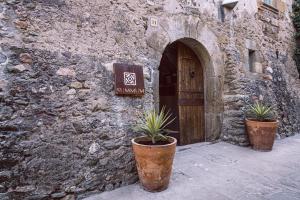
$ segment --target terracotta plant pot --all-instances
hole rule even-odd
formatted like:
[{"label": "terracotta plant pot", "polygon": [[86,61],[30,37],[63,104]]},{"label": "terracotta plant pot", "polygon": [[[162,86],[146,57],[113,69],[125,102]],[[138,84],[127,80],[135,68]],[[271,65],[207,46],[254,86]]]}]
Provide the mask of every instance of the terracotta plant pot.
[{"label": "terracotta plant pot", "polygon": [[271,122],[263,122],[247,119],[246,120],[246,124],[247,132],[249,137],[250,143],[253,149],[261,151],[271,151],[273,146],[278,126],[278,122],[277,121]]},{"label": "terracotta plant pot", "polygon": [[162,191],[168,188],[170,178],[172,170],[172,166],[175,153],[177,140],[174,138],[168,136],[169,144],[157,145],[151,145],[139,144],[143,141],[150,141],[145,137],[141,137],[132,139],[132,143],[139,177],[142,187],[146,190],[152,192],[157,192]]}]

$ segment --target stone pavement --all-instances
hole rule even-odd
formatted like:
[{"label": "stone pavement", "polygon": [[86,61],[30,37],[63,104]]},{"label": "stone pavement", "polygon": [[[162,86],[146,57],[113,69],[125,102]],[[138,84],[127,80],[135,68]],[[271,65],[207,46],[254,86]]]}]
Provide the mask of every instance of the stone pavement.
[{"label": "stone pavement", "polygon": [[205,143],[186,146],[177,148],[172,179],[168,190],[158,193],[150,193],[142,190],[138,184],[131,185],[108,192],[106,192],[86,198],[85,200],[203,200],[300,200],[300,135],[276,141],[272,152],[258,152],[248,148],[240,147],[222,142],[214,144]]}]

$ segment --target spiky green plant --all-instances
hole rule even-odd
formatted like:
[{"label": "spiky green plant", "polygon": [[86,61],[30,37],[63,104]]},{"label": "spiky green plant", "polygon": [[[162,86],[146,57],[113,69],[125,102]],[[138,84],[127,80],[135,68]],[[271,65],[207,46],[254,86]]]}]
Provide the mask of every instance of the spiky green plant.
[{"label": "spiky green plant", "polygon": [[159,113],[157,111],[153,110],[150,111],[145,113],[143,118],[141,124],[136,127],[135,128],[136,131],[139,131],[143,133],[148,137],[150,138],[153,144],[154,144],[159,141],[166,141],[167,139],[168,138],[164,135],[165,129],[165,128],[175,120],[175,118],[171,119],[171,115],[170,111],[165,112],[165,107],[163,107]]},{"label": "spiky green plant", "polygon": [[274,120],[274,115],[272,106],[267,106],[265,105],[261,102],[257,102],[253,104],[255,105],[249,105],[248,115],[247,117],[254,119],[258,121],[267,121]]}]

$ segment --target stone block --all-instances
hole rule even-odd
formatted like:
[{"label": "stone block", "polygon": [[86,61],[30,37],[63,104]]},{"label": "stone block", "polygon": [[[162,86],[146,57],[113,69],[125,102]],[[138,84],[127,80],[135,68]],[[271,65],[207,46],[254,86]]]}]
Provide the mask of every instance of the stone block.
[{"label": "stone block", "polygon": [[29,66],[25,64],[18,64],[20,65],[12,66],[8,67],[8,71],[12,73],[19,73],[23,72],[27,70],[29,70]]},{"label": "stone block", "polygon": [[92,154],[96,153],[100,148],[99,144],[94,142],[94,144],[93,142],[89,149],[89,153]]},{"label": "stone block", "polygon": [[79,92],[78,93],[80,97],[81,98],[85,99],[89,96],[86,96],[92,91],[89,89],[81,89],[77,91]]},{"label": "stone block", "polygon": [[31,64],[32,64],[33,61],[31,55],[27,53],[21,53],[19,57],[19,58],[22,63]]},{"label": "stone block", "polygon": [[4,91],[4,90],[7,85],[7,81],[5,80],[0,80],[0,92],[3,91]]},{"label": "stone block", "polygon": [[7,62],[7,56],[4,54],[0,52],[0,64],[2,64],[6,62]]},{"label": "stone block", "polygon": [[287,7],[285,2],[281,0],[278,0],[277,3],[277,9],[282,13],[284,13],[286,11]]},{"label": "stone block", "polygon": [[272,19],[271,22],[272,25],[275,26],[279,27],[279,21],[276,19]]},{"label": "stone block", "polygon": [[264,74],[263,79],[272,81],[273,79],[272,75],[265,75]]},{"label": "stone block", "polygon": [[70,88],[79,89],[83,88],[83,84],[80,82],[73,82],[70,84]]},{"label": "stone block", "polygon": [[69,194],[71,195],[68,195],[61,199],[62,200],[75,200],[75,195]]},{"label": "stone block", "polygon": [[253,65],[253,67],[252,72],[259,73],[263,73],[263,68],[261,63],[257,62],[256,61]]},{"label": "stone block", "polygon": [[267,67],[266,70],[267,72],[273,74],[273,69],[271,67]]},{"label": "stone block", "polygon": [[253,40],[246,39],[246,40],[245,44],[247,49],[251,50],[255,50],[253,51],[257,50],[257,46],[255,41]]},{"label": "stone block", "polygon": [[69,95],[75,95],[76,94],[76,90],[75,89],[71,89],[67,91],[66,94]]},{"label": "stone block", "polygon": [[51,198],[56,199],[60,199],[66,196],[66,193],[64,192],[58,192],[60,193],[55,193],[51,194]]},{"label": "stone block", "polygon": [[107,110],[109,108],[108,104],[108,100],[107,102],[106,98],[102,97],[101,98],[97,98],[99,99],[93,101],[91,105],[91,110],[94,112],[101,110]]},{"label": "stone block", "polygon": [[0,174],[0,183],[2,183],[2,182],[10,180],[11,176],[11,171],[1,171]]},{"label": "stone block", "polygon": [[21,193],[27,193],[32,192],[36,190],[36,187],[32,185],[29,185],[25,186],[21,186],[15,187],[17,188],[13,190],[14,192]]},{"label": "stone block", "polygon": [[3,200],[10,200],[9,194],[7,193],[0,193],[0,199]]},{"label": "stone block", "polygon": [[26,21],[20,20],[16,20],[15,23],[16,26],[21,29],[27,29],[28,27],[28,22]]},{"label": "stone block", "polygon": [[163,52],[165,46],[168,44],[169,40],[169,39],[166,35],[162,34],[160,34],[157,32],[152,32],[151,35],[149,35],[146,39],[147,44],[152,48],[162,53],[162,50]]},{"label": "stone block", "polygon": [[11,107],[7,106],[3,106],[0,110],[0,121],[2,121],[6,120],[11,119],[12,116],[14,111],[13,110]]},{"label": "stone block", "polygon": [[66,76],[75,77],[76,76],[76,72],[74,70],[67,68],[59,68],[56,73],[58,75],[62,76]]},{"label": "stone block", "polygon": [[114,186],[111,184],[109,184],[105,186],[105,191],[110,191],[114,189]]},{"label": "stone block", "polygon": [[31,195],[28,197],[23,200],[49,200],[49,195],[47,194],[34,194],[36,195]]}]

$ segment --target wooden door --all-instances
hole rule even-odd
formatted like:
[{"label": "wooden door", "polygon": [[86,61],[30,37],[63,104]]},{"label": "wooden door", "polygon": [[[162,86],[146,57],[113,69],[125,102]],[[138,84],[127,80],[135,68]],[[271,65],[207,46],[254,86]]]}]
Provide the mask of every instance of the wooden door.
[{"label": "wooden door", "polygon": [[178,43],[178,83],[177,91],[178,93],[178,106],[179,114],[180,136],[180,144],[182,145],[195,143],[205,141],[204,124],[204,88],[203,69],[197,57],[193,51],[188,47],[181,43]]}]

